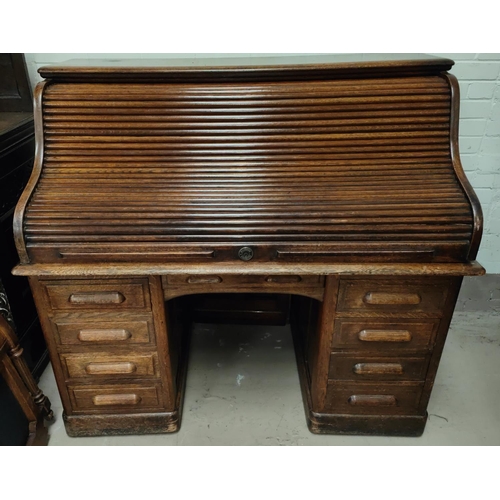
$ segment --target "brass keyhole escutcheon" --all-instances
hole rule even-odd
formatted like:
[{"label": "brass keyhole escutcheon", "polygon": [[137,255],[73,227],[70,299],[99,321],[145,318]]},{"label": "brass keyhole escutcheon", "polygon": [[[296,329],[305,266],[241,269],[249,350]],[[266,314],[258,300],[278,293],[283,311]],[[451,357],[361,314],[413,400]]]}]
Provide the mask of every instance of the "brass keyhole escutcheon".
[{"label": "brass keyhole escutcheon", "polygon": [[241,260],[246,261],[248,261],[252,259],[254,254],[253,255],[253,250],[249,247],[241,247],[238,252],[238,256]]}]

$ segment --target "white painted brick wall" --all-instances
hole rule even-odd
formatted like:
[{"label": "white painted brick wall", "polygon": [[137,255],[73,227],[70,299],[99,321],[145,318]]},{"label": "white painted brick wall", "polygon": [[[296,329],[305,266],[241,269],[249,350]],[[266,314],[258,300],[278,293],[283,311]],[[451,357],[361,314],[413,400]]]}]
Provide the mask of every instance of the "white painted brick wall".
[{"label": "white painted brick wall", "polygon": [[[433,54],[453,59],[456,63],[451,71],[459,80],[461,96],[460,141],[460,149],[463,167],[482,204],[485,222],[483,238],[478,257],[479,262],[485,267],[488,273],[500,273],[500,54]],[[71,59],[117,58],[116,54],[26,54],[26,61],[33,86],[40,78],[36,71],[42,65],[59,63]],[[186,57],[186,54],[119,54],[124,58],[171,58]],[[189,57],[235,57],[235,54],[189,54]],[[258,57],[262,54],[243,54],[247,56]]]},{"label": "white painted brick wall", "polygon": [[456,63],[451,72],[459,79],[461,92],[460,135],[460,148],[463,167],[480,200],[484,215],[484,230],[482,242],[478,256],[478,260],[489,273],[500,273],[500,54],[435,54],[453,59]]}]

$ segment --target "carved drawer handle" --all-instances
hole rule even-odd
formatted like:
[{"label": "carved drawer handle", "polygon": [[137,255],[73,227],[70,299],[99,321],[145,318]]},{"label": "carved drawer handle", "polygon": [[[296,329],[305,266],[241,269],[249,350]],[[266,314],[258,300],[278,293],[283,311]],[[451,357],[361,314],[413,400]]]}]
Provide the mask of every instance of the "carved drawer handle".
[{"label": "carved drawer handle", "polygon": [[360,341],[369,342],[409,342],[412,340],[412,336],[410,332],[406,330],[363,330],[358,333],[358,337]]},{"label": "carved drawer handle", "polygon": [[102,304],[119,304],[124,303],[125,299],[124,295],[119,292],[91,292],[87,293],[79,293],[71,294],[69,298],[69,302],[73,304],[83,305],[84,304],[93,304],[97,305]]},{"label": "carved drawer handle", "polygon": [[275,276],[269,276],[265,278],[266,283],[267,282],[274,283],[297,283],[301,281],[303,281],[302,280],[301,276],[297,276],[277,275]]},{"label": "carved drawer handle", "polygon": [[353,368],[353,372],[358,375],[402,375],[404,371],[403,366],[399,363],[356,363]]},{"label": "carved drawer handle", "polygon": [[121,341],[125,341],[131,338],[132,335],[130,331],[123,329],[117,329],[115,330],[111,329],[107,330],[105,329],[101,330],[97,329],[87,329],[85,330],[80,330],[77,336],[78,340],[82,342],[98,342]]},{"label": "carved drawer handle", "polygon": [[88,364],[85,368],[86,373],[90,375],[104,375],[127,374],[131,374],[135,372],[137,367],[136,367],[135,363],[129,362],[117,362],[113,363],[92,363]]},{"label": "carved drawer handle", "polygon": [[368,292],[364,297],[364,302],[371,305],[416,305],[421,302],[421,298],[419,294],[415,293],[400,293],[378,292]]},{"label": "carved drawer handle", "polygon": [[394,395],[353,395],[348,398],[348,403],[353,406],[397,406],[397,400]]},{"label": "carved drawer handle", "polygon": [[97,395],[93,397],[93,404],[97,406],[123,405],[136,405],[140,403],[141,399],[138,395],[134,394],[114,394],[112,395]]},{"label": "carved drawer handle", "polygon": [[189,276],[187,279],[187,283],[192,284],[215,284],[220,283],[224,280],[219,276]]}]

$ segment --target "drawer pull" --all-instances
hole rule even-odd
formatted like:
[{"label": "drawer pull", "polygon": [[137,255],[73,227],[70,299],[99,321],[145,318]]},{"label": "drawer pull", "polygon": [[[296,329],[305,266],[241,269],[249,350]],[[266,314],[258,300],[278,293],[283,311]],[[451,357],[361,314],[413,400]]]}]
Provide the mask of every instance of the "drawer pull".
[{"label": "drawer pull", "polygon": [[127,374],[131,374],[136,371],[137,367],[134,363],[130,362],[116,362],[114,363],[92,363],[88,364],[85,368],[86,373],[90,375],[106,375]]},{"label": "drawer pull", "polygon": [[394,395],[353,395],[348,398],[348,403],[353,406],[397,406],[397,400]]},{"label": "drawer pull", "polygon": [[281,276],[282,275],[278,275],[274,276],[269,276],[265,278],[265,281],[271,283],[297,283],[301,281],[303,281],[302,280],[301,276],[289,276],[285,275]]},{"label": "drawer pull", "polygon": [[187,279],[187,283],[192,284],[215,284],[220,283],[223,281],[221,277],[217,276],[189,276]]},{"label": "drawer pull", "polygon": [[403,366],[399,363],[356,363],[353,368],[353,372],[358,375],[384,375],[388,374],[393,375],[402,375],[404,371]]},{"label": "drawer pull", "polygon": [[69,298],[69,302],[73,304],[83,305],[86,304],[93,304],[97,305],[104,304],[119,304],[124,303],[125,299],[124,295],[119,292],[91,292],[87,293],[79,293],[71,294]]},{"label": "drawer pull", "polygon": [[133,394],[114,394],[112,395],[97,395],[92,398],[93,404],[97,406],[125,405],[135,405],[140,404],[141,400],[140,396]]},{"label": "drawer pull", "polygon": [[415,293],[399,293],[377,292],[368,292],[364,297],[364,302],[371,305],[417,305],[421,303],[421,298],[419,294]]},{"label": "drawer pull", "polygon": [[369,342],[409,342],[412,340],[412,336],[410,332],[406,330],[363,330],[359,332],[358,337],[360,341]]},{"label": "drawer pull", "polygon": [[131,338],[132,335],[130,331],[123,329],[110,330],[102,329],[104,330],[94,329],[88,329],[84,330],[80,330],[78,334],[78,340],[82,342],[100,342],[121,341],[125,341]]}]

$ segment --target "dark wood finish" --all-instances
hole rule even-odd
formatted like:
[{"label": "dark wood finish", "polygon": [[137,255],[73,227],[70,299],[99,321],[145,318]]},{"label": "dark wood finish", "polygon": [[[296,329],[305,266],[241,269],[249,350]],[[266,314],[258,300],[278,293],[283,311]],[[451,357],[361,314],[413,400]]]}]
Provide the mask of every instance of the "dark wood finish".
[{"label": "dark wood finish", "polygon": [[[50,402],[37,385],[23,357],[23,350],[20,346],[14,331],[1,314],[0,317],[0,374],[6,383],[17,402],[26,420],[28,437],[26,443],[28,445],[46,445],[48,441],[48,436],[44,421],[52,421],[54,417]],[[9,432],[9,429],[2,429],[3,432]],[[7,411],[7,408],[2,408],[2,411]]]},{"label": "dark wood finish", "polygon": [[285,325],[288,319],[290,295],[263,293],[242,293],[238,289],[237,293],[211,294],[206,294],[206,289],[204,294],[190,296],[189,302],[193,321],[200,323],[220,323]]},{"label": "dark wood finish", "polygon": [[452,60],[421,54],[342,54],[332,55],[265,57],[266,64],[251,57],[225,58],[158,60],[114,60],[92,61],[92,65],[83,66],[80,60],[67,61],[63,66],[42,67],[39,73],[45,78],[55,78],[61,81],[129,81],[134,82],[151,81],[189,82],[278,81],[328,79],[343,77],[362,76],[368,75],[374,77],[387,74],[410,75],[426,74],[431,70],[436,73],[449,70],[454,64]]},{"label": "dark wood finish", "polygon": [[377,313],[381,311],[386,312],[422,312],[440,315],[448,292],[449,282],[438,280],[427,281],[420,284],[416,279],[406,282],[401,279],[396,280],[392,279],[382,280],[364,279],[366,280],[355,279],[349,280],[343,279],[340,286],[338,311]]},{"label": "dark wood finish", "polygon": [[364,353],[357,354],[351,353],[333,352],[330,358],[330,367],[328,375],[329,379],[334,380],[347,380],[358,381],[362,380],[371,381],[388,380],[392,381],[407,380],[424,380],[426,375],[428,364],[428,358],[424,356],[402,356],[394,357],[368,356]]},{"label": "dark wood finish", "polygon": [[53,321],[53,333],[57,342],[63,345],[97,346],[104,345],[154,344],[154,329],[151,314],[136,314],[132,315],[111,313],[102,313],[95,315],[84,313],[78,314],[58,314]]},{"label": "dark wood finish", "polygon": [[[150,66],[139,68],[128,62],[81,68],[73,65],[41,69],[46,79],[35,91],[35,126],[37,149],[33,173],[15,211],[14,228],[21,263],[14,274],[29,275],[63,402],[67,432],[74,436],[142,432],[167,432],[179,429],[190,321],[220,317],[224,302],[226,321],[247,314],[277,321],[280,307],[268,308],[275,298],[292,296],[291,315],[308,424],[313,432],[419,435],[425,427],[426,409],[461,280],[464,275],[485,273],[474,260],[481,234],[481,211],[459,163],[457,146],[458,98],[456,82],[446,74],[453,61],[419,56],[402,56],[389,60],[323,57],[313,61],[293,58],[269,65],[186,67]],[[242,294],[239,303],[226,294]]]},{"label": "dark wood finish", "polygon": [[119,376],[123,378],[141,376],[158,377],[158,363],[156,353],[138,354],[114,355],[105,354],[101,355],[92,353],[92,354],[61,354],[63,366],[65,366],[68,378],[75,378],[84,377],[92,380],[108,376],[115,378]]},{"label": "dark wood finish", "polygon": [[48,296],[49,303],[54,310],[82,310],[89,309],[94,310],[109,309],[113,310],[132,309],[139,309],[146,310],[151,308],[147,287],[147,280],[138,280],[125,283],[121,281],[108,280],[103,282],[94,281],[88,282],[88,281],[64,283],[45,283],[45,289]]},{"label": "dark wood finish", "polygon": [[354,384],[334,382],[328,382],[327,398],[325,404],[325,410],[339,413],[374,414],[378,415],[391,414],[412,414],[418,412],[419,404],[422,388],[422,383],[415,383],[411,385],[405,385],[402,383],[394,384],[384,383],[370,384],[358,383]]},{"label": "dark wood finish", "polygon": [[385,276],[390,275],[401,276],[481,276],[485,274],[484,268],[476,261],[464,263],[435,264],[397,263],[381,264],[377,263],[357,264],[332,263],[328,262],[323,264],[306,262],[302,263],[292,262],[286,264],[270,262],[262,263],[247,263],[243,266],[238,262],[215,263],[210,265],[185,262],[180,267],[178,263],[165,263],[161,264],[137,263],[122,264],[118,263],[93,263],[90,268],[88,264],[69,264],[62,266],[58,264],[41,264],[19,265],[13,269],[13,274],[17,276],[65,277],[74,278],[82,277],[91,274],[95,277],[113,276],[159,275],[170,274],[174,275],[187,273],[203,275],[207,272],[221,274],[239,274],[243,276],[265,274],[280,274],[285,275],[289,272],[295,274],[302,272],[315,275],[376,275]]},{"label": "dark wood finish", "polygon": [[427,318],[419,319],[407,318],[389,319],[378,317],[368,317],[366,318],[352,318],[348,319],[340,318],[335,321],[332,347],[339,349],[352,349],[366,351],[390,350],[395,349],[399,351],[418,350],[428,350],[435,337],[439,321]]},{"label": "dark wood finish", "polygon": [[32,99],[31,88],[28,76],[24,55],[20,53],[0,53],[0,114],[7,113],[28,113],[30,118],[32,113]]},{"label": "dark wood finish", "polygon": [[151,409],[162,408],[162,399],[159,387],[148,383],[144,383],[140,385],[128,385],[84,386],[74,387],[69,385],[69,392],[72,403],[73,409],[77,412],[81,410],[95,410],[112,412],[122,408],[126,408],[128,412],[143,409]]}]

